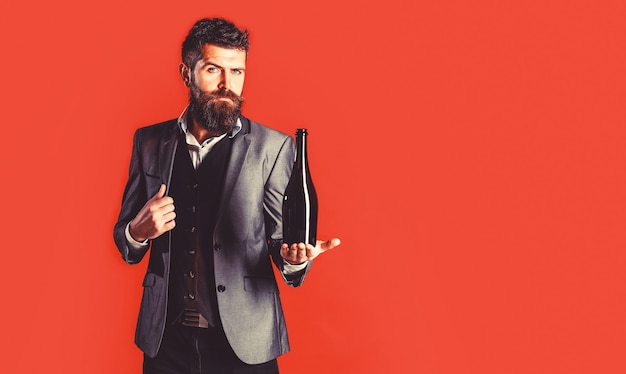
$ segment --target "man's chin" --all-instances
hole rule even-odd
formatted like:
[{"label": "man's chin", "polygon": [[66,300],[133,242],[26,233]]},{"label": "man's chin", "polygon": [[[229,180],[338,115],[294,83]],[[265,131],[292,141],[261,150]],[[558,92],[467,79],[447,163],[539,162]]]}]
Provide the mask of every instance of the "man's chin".
[{"label": "man's chin", "polygon": [[230,132],[236,125],[240,114],[239,112],[235,113],[232,113],[228,116],[224,116],[220,118],[215,118],[209,119],[208,118],[206,122],[200,121],[198,123],[202,123],[204,128],[210,131],[221,135],[222,134]]}]

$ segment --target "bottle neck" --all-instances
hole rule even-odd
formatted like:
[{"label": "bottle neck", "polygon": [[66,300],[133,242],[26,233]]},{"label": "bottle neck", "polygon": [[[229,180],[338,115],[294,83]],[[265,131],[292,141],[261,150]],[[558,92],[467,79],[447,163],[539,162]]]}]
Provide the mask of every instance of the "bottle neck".
[{"label": "bottle neck", "polygon": [[296,158],[295,162],[297,167],[306,170],[308,165],[307,148],[307,142],[306,140],[307,136],[306,131],[297,130],[299,131],[296,134]]}]

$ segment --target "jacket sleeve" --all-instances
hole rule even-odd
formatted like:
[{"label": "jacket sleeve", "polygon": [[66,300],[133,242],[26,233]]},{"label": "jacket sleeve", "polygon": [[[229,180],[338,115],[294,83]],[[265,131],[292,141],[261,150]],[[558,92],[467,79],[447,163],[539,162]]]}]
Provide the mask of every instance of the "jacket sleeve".
[{"label": "jacket sleeve", "polygon": [[140,154],[141,154],[139,130],[135,133],[128,178],[123,195],[121,210],[117,222],[114,227],[114,239],[117,247],[121,254],[124,261],[130,264],[135,264],[140,262],[150,246],[147,246],[140,250],[133,249],[128,243],[125,234],[125,229],[128,224],[136,215],[146,202],[145,191],[146,191],[145,182],[145,178],[142,171]]},{"label": "jacket sleeve", "polygon": [[290,274],[284,274],[284,262],[279,252],[282,244],[282,210],[283,196],[292,171],[294,159],[294,145],[293,140],[290,136],[285,136],[265,185],[264,203],[266,236],[268,241],[268,248],[274,263],[280,271],[284,281],[290,286],[297,287],[301,285],[311,266],[311,261],[307,264],[306,268],[298,272]]}]

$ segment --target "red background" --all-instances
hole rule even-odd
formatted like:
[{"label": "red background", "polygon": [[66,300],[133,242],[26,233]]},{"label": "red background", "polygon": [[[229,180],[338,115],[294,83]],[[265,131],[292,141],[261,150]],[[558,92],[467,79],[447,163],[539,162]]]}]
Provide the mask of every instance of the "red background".
[{"label": "red background", "polygon": [[281,287],[293,351],[279,359],[283,373],[626,373],[625,196],[626,7],[622,1],[485,1],[314,1],[98,1],[4,1],[0,8],[2,110],[1,251],[0,371],[6,373],[139,373],[141,354],[132,343],[145,263],[132,267],[122,263],[111,235],[126,177],[134,129],[179,115],[188,96],[177,74],[180,44],[194,20],[207,16],[226,16],[252,32],[243,110],[249,117],[291,134],[298,127],[309,127],[311,167],[321,203],[320,237],[340,236],[344,245],[318,259],[302,289]]}]

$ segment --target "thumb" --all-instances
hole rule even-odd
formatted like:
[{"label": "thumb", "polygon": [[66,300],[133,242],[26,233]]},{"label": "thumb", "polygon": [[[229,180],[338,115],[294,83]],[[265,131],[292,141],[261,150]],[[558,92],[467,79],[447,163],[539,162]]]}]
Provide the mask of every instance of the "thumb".
[{"label": "thumb", "polygon": [[326,241],[321,242],[320,244],[320,248],[324,251],[334,248],[340,245],[341,242],[339,238],[333,238]]},{"label": "thumb", "polygon": [[156,200],[162,198],[165,194],[166,189],[166,185],[162,183],[159,189],[155,195],[153,196],[151,200]]}]

